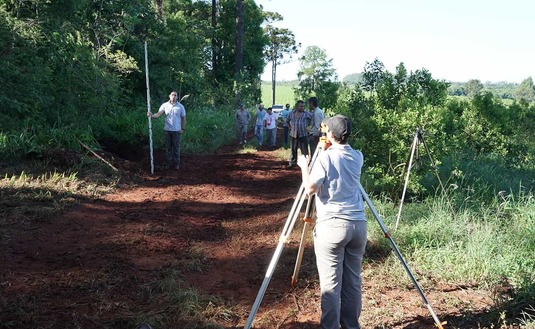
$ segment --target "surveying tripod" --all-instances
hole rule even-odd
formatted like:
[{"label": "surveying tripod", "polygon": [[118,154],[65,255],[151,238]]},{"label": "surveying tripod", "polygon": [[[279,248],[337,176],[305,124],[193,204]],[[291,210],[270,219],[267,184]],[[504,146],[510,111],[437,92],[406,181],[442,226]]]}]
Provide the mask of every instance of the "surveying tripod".
[{"label": "surveying tripod", "polygon": [[[295,266],[291,281],[292,286],[295,287],[297,283],[300,268],[304,251],[304,243],[308,225],[314,222],[313,218],[315,213],[315,195],[308,196],[305,192],[305,187],[302,183],[289,213],[284,227],[260,288],[245,325],[243,329],[251,329],[254,320],[281,255],[285,244],[287,242],[306,199],[307,202],[304,219],[303,217],[304,224]],[[410,278],[417,290],[424,304],[429,311],[436,325],[439,329],[443,329],[443,323],[441,323],[426,297],[423,291],[411,271],[409,267],[376,210],[361,184],[359,183],[357,193],[361,193],[370,210],[377,221],[383,232],[385,237],[389,240],[391,246]],[[322,125],[322,136],[309,164],[309,172],[313,167],[315,162],[320,152],[327,149],[330,145],[325,135],[325,129]]]},{"label": "surveying tripod", "polygon": [[409,160],[408,164],[405,168],[406,173],[405,180],[399,207],[398,213],[396,217],[395,230],[397,230],[403,206],[407,188],[409,181],[410,172],[413,166],[413,161],[416,153],[416,158],[419,158],[419,145],[422,144],[431,164],[433,168],[443,194],[446,198],[446,200],[453,216],[455,212],[452,205],[448,198],[443,184],[434,161],[428,148],[424,138],[424,132],[419,126],[415,132],[412,144],[411,144]]}]

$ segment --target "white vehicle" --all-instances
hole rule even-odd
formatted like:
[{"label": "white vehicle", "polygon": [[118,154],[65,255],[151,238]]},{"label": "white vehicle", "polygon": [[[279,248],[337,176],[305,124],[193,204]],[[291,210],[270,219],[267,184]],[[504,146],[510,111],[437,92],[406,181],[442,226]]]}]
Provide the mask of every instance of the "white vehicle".
[{"label": "white vehicle", "polygon": [[284,106],[282,105],[273,105],[272,108],[272,114],[273,112],[276,116],[276,120],[277,119],[279,118],[281,114],[284,109]]}]

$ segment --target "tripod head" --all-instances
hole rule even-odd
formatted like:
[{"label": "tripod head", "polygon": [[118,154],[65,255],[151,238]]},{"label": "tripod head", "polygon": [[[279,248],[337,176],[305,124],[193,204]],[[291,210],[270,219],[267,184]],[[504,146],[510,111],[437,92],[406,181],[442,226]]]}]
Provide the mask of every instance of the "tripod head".
[{"label": "tripod head", "polygon": [[433,137],[433,134],[430,133],[426,131],[422,128],[418,127],[415,133],[418,139],[418,141],[423,143],[424,141],[424,135],[427,136]]},{"label": "tripod head", "polygon": [[324,150],[328,149],[331,145],[331,144],[327,137],[327,127],[322,121],[320,128],[321,135],[320,138],[318,146],[319,147]]},{"label": "tripod head", "polygon": [[419,142],[423,142],[423,140],[424,130],[422,128],[419,127],[416,129],[416,133],[415,133]]}]

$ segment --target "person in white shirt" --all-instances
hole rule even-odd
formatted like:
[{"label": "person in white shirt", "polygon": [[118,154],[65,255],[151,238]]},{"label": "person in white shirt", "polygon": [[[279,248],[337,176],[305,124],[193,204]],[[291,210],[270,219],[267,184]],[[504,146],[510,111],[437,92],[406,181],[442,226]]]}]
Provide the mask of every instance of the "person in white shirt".
[{"label": "person in white shirt", "polygon": [[325,116],[324,111],[319,107],[318,103],[318,99],[315,97],[310,97],[308,100],[308,104],[310,111],[312,114],[311,128],[309,132],[309,140],[310,152],[309,154],[313,155],[316,150],[321,134],[321,123]]},{"label": "person in white shirt", "polygon": [[272,113],[272,109],[270,106],[267,110],[267,114],[264,117],[264,126],[266,130],[266,142],[270,148],[275,149],[276,143],[277,122],[276,121],[277,117],[276,115]]},{"label": "person in white shirt", "polygon": [[165,168],[170,169],[174,165],[174,169],[178,170],[180,166],[180,143],[181,135],[185,132],[186,124],[186,112],[184,106],[176,100],[178,96],[176,91],[172,91],[169,96],[169,101],[162,104],[160,107],[158,112],[154,114],[148,111],[147,115],[152,118],[157,118],[164,114],[165,114],[165,121],[164,128],[165,132],[166,154],[166,158],[167,162]]}]

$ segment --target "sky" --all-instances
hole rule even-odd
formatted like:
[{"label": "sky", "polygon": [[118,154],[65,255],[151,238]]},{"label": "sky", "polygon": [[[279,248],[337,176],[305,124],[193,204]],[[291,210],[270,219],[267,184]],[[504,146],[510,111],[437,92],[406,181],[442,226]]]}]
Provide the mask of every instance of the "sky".
[{"label": "sky", "polygon": [[[348,74],[362,72],[366,62],[371,62],[376,58],[383,62],[387,70],[394,72],[397,65],[402,62],[409,71],[425,68],[436,78],[452,82],[464,82],[475,78],[483,82],[508,82],[519,83],[530,76],[535,79],[535,1],[530,0],[359,0],[255,0],[264,10],[277,12],[285,18],[276,26],[291,29],[301,46],[298,56],[294,55],[291,62],[277,67],[277,81],[297,79],[299,65],[298,58],[307,46],[318,46],[327,52],[328,57],[332,59],[340,81]],[[271,81],[271,65],[267,64],[261,79]]]}]

